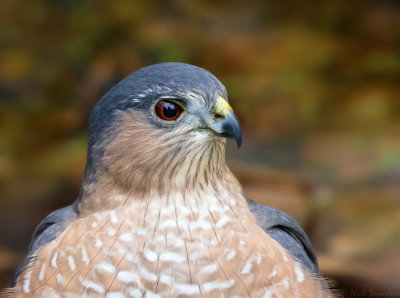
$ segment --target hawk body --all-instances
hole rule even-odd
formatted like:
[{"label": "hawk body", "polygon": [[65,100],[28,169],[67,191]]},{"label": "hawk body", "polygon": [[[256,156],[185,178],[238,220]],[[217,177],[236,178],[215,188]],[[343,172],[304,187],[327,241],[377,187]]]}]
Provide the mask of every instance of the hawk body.
[{"label": "hawk body", "polygon": [[[97,104],[91,116],[87,166],[79,198],[73,205],[50,215],[35,232],[28,257],[17,274],[15,285],[8,293],[15,296],[62,297],[100,296],[113,297],[201,297],[219,297],[223,296],[250,297],[324,297],[329,294],[318,274],[318,267],[307,237],[292,219],[272,209],[267,210],[244,198],[240,185],[225,163],[225,137],[233,137],[240,143],[240,127],[225,99],[227,95],[224,87],[214,76],[200,68],[178,63],[165,63],[141,69],[119,83]],[[154,110],[155,105],[164,100],[182,107],[182,113],[174,122],[160,120]]]}]

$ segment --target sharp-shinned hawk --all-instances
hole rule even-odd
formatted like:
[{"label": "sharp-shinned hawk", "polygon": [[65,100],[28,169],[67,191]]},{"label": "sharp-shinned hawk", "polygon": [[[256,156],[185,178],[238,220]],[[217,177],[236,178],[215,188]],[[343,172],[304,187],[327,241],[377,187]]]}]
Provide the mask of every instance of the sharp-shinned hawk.
[{"label": "sharp-shinned hawk", "polygon": [[12,285],[5,293],[16,297],[81,297],[85,296],[124,297],[324,297],[331,295],[320,275],[316,259],[307,236],[292,218],[275,209],[257,204],[244,196],[240,185],[225,163],[225,143],[227,137],[234,138],[239,146],[241,142],[241,128],[228,102],[225,87],[212,74],[201,68],[181,63],[164,63],[143,68],[130,75],[115,86],[97,103],[90,117],[87,163],[79,196],[73,204],[49,214],[35,230],[28,255],[16,273]]}]

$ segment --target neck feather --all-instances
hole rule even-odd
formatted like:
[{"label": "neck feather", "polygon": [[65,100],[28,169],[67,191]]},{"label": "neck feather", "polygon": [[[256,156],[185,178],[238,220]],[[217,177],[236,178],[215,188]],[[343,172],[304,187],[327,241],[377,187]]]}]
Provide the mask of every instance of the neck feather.
[{"label": "neck feather", "polygon": [[[229,197],[234,198],[240,195],[241,191],[240,185],[227,166],[225,160],[225,141],[221,138],[205,136],[198,133],[189,138],[170,140],[162,140],[162,135],[146,137],[146,140],[158,140],[159,144],[149,144],[149,141],[137,142],[132,149],[132,136],[127,131],[132,134],[132,130],[123,130],[114,140],[108,143],[100,164],[88,164],[85,174],[79,201],[79,209],[87,211],[106,209],[128,204],[133,200],[145,200],[175,196],[200,199],[205,196],[216,197]],[[157,148],[152,150],[147,148]]]}]

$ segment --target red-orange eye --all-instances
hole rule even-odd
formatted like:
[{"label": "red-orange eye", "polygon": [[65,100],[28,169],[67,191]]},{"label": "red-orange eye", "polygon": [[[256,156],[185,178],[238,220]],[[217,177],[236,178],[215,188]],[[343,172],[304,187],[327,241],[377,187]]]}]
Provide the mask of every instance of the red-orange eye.
[{"label": "red-orange eye", "polygon": [[182,108],[177,104],[171,101],[161,100],[156,104],[155,109],[157,116],[164,120],[168,121],[172,121],[177,119],[180,115],[182,112]]}]

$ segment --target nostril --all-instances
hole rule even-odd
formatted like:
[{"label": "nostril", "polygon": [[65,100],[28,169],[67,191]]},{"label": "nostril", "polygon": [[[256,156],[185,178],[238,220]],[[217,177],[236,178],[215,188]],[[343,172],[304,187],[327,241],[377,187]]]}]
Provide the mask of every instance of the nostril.
[{"label": "nostril", "polygon": [[225,117],[221,114],[216,113],[214,116],[215,120],[221,119],[225,119]]}]

